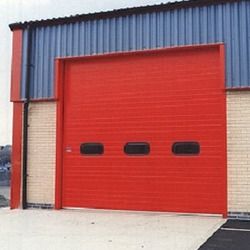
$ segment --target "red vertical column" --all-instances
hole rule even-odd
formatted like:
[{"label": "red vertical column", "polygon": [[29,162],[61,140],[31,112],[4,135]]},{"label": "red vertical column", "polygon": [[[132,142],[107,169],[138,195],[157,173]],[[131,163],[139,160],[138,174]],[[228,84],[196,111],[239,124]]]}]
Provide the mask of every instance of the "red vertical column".
[{"label": "red vertical column", "polygon": [[15,103],[13,103],[13,129],[12,152],[12,162],[11,185],[11,203],[10,205],[12,209],[19,207],[21,199],[21,168],[22,136],[22,108],[23,104],[20,101],[21,72],[22,66],[22,34],[23,34],[22,30],[13,30],[13,39],[12,58],[11,81],[11,101]]}]

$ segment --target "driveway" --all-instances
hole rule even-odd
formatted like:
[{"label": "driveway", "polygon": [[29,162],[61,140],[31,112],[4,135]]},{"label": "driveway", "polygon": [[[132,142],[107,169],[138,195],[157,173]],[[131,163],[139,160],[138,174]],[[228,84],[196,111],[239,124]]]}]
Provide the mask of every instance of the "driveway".
[{"label": "driveway", "polygon": [[50,250],[81,250],[142,250],[196,250],[226,221],[219,217],[189,216],[158,213],[127,212],[96,210],[62,210],[58,211],[50,210],[18,210],[0,209],[0,250],[8,249],[13,250],[19,249]]}]

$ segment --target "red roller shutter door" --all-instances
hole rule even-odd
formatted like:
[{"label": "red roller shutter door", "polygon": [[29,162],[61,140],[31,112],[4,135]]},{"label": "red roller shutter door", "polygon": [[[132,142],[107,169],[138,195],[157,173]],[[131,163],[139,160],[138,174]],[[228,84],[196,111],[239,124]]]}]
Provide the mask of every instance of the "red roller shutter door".
[{"label": "red roller shutter door", "polygon": [[[134,210],[226,214],[226,148],[225,97],[223,79],[222,46],[199,47],[119,54],[115,55],[89,57],[65,61],[64,76],[64,98],[62,170],[62,207],[77,207]],[[200,147],[200,153],[187,155],[173,153],[173,145],[177,142],[197,142]],[[144,142],[148,144],[150,152],[144,155],[127,155],[124,151],[124,146],[129,142]],[[99,143],[103,145],[104,154],[96,155],[80,154],[80,146],[86,143]],[[184,150],[177,145],[176,150]]]}]

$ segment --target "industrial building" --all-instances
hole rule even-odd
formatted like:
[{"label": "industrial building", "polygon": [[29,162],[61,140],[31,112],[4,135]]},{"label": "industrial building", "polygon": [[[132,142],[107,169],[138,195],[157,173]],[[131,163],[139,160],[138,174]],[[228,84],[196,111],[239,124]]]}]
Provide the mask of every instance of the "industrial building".
[{"label": "industrial building", "polygon": [[44,20],[10,24],[13,35],[13,47],[11,99],[14,105],[13,124],[13,149],[11,195],[11,208],[89,208],[205,214],[217,214],[225,217],[250,218],[250,26],[250,0],[191,0],[185,1]]}]

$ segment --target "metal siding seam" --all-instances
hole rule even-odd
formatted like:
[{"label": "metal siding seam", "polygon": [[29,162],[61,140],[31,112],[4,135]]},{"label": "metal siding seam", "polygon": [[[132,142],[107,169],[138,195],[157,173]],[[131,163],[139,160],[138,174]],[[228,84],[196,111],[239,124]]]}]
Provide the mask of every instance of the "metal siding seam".
[{"label": "metal siding seam", "polygon": [[49,94],[49,69],[49,62],[47,61],[50,61],[49,48],[50,45],[51,47],[51,44],[49,44],[50,32],[50,27],[46,27],[45,29],[44,46],[45,47],[43,55],[44,57],[44,70],[48,73],[44,75],[43,86],[45,87],[43,92],[46,93],[47,97]]},{"label": "metal siding seam", "polygon": [[[49,75],[49,82],[54,82],[54,73],[53,75],[54,69],[54,59],[56,56],[56,44],[55,33],[54,28],[56,27],[51,27],[50,30],[51,34],[50,45],[49,56],[50,54],[49,67],[50,72]],[[54,86],[51,86],[51,84],[49,84],[49,90],[50,96],[54,96]]]},{"label": "metal siding seam", "polygon": [[61,49],[61,55],[65,56],[67,55],[66,50],[67,52],[67,26],[65,25],[63,25],[61,26],[62,30],[62,34]]},{"label": "metal siding seam", "polygon": [[95,24],[96,20],[94,20],[94,21],[90,23],[90,54],[92,55],[96,54],[96,33],[95,29],[96,25]]},{"label": "metal siding seam", "polygon": [[150,17],[151,17],[150,27],[150,31],[151,47],[149,48],[156,48],[157,46],[156,40],[157,36],[157,26],[156,17],[156,13],[151,13]]},{"label": "metal siding seam", "polygon": [[103,44],[104,36],[104,29],[103,31],[104,27],[103,20],[99,20],[98,23],[98,41],[99,43],[98,48],[99,48],[98,52],[100,53],[104,53],[104,48]]},{"label": "metal siding seam", "polygon": [[[31,63],[32,66],[30,71],[31,73],[31,82],[35,82],[35,66],[36,48],[37,44],[34,42],[32,44],[31,52],[32,50]],[[35,41],[36,37],[36,32],[34,28],[33,30],[32,37],[32,41],[34,41]],[[30,96],[33,96],[34,90],[34,85],[33,87],[31,83],[32,89],[30,92]],[[49,70],[48,75],[52,74],[51,73]],[[49,85],[51,85],[50,83]]]},{"label": "metal siding seam", "polygon": [[182,47],[185,43],[185,29],[184,25],[185,19],[185,11],[186,10],[182,9],[180,10],[179,11],[179,20],[178,29],[180,34],[179,39],[179,45],[182,45]]},{"label": "metal siding seam", "polygon": [[224,29],[225,45],[225,49],[227,53],[225,54],[226,60],[225,62],[226,66],[226,73],[227,71],[226,78],[226,82],[228,86],[231,86],[232,84],[232,77],[231,79],[232,73],[232,37],[231,39],[232,33],[232,29],[231,14],[230,10],[231,6],[228,4],[226,4],[224,10],[225,12],[223,21]]},{"label": "metal siding seam", "polygon": [[69,24],[65,27],[67,27],[66,30],[66,35],[67,33],[66,40],[66,56],[68,56],[72,55],[73,47],[72,40],[73,42],[72,34],[73,36],[72,31],[72,25],[74,24]]},{"label": "metal siding seam", "polygon": [[127,50],[133,50],[133,27],[134,29],[133,24],[133,15],[130,19],[129,17],[128,24],[128,47],[129,49]]},{"label": "metal siding seam", "polygon": [[149,49],[150,47],[150,29],[149,31],[150,25],[150,17],[148,13],[145,16],[144,34],[144,41],[145,41],[144,45],[144,49]]},{"label": "metal siding seam", "polygon": [[171,42],[171,12],[166,12],[165,14],[164,12],[165,18],[166,26],[165,24],[166,30],[165,32],[166,36],[166,40],[165,44],[166,48],[168,46],[170,46]]},{"label": "metal siding seam", "polygon": [[140,19],[140,15],[138,15],[134,18],[136,18],[135,25],[135,46],[136,50],[140,50],[141,49],[140,46],[141,39],[140,38],[141,33],[140,32],[140,27],[141,23]]},{"label": "metal siding seam", "polygon": [[128,51],[129,49],[129,45],[128,47],[129,41],[129,29],[128,18],[127,16],[123,18],[123,32],[122,36],[124,40],[122,46],[122,51]]},{"label": "metal siding seam", "polygon": [[85,32],[86,32],[85,42],[86,40],[85,47],[86,45],[85,50],[86,48],[85,53],[87,55],[91,55],[91,29],[90,25],[91,27],[91,23],[89,20],[86,24],[86,28]]},{"label": "metal siding seam", "polygon": [[106,51],[107,53],[111,52],[111,19],[108,19],[106,23],[107,32],[106,41]]},{"label": "metal siding seam", "polygon": [[216,28],[217,24],[216,20],[217,22],[216,15],[216,10],[215,6],[211,6],[212,15],[211,15],[213,19],[211,20],[213,24],[213,29],[214,27],[213,32],[213,40],[211,41],[216,41]]},{"label": "metal siding seam", "polygon": [[122,49],[121,50],[122,46],[122,18],[120,17],[118,17],[116,23],[116,32],[117,38],[116,36],[117,51],[121,51]]},{"label": "metal siding seam", "polygon": [[193,38],[192,44],[200,44],[200,35],[199,24],[200,26],[199,15],[200,13],[199,12],[200,8],[194,8],[193,13],[193,23],[194,27]]},{"label": "metal siding seam", "polygon": [[95,52],[97,54],[99,54],[99,28],[98,21],[97,19],[94,26],[95,28],[95,35],[94,33],[95,47],[96,47]]},{"label": "metal siding seam", "polygon": [[84,23],[84,55],[87,55],[88,54],[87,49],[88,44],[87,46],[88,40],[88,23],[86,23],[88,22]]},{"label": "metal siding seam", "polygon": [[[31,64],[29,72],[30,72],[30,82],[34,82],[34,53],[31,52],[31,55],[30,64]],[[29,90],[29,94],[30,96],[34,94],[34,85],[32,84],[30,84]],[[35,45],[36,47],[35,43],[32,43],[30,47],[30,49],[31,51],[35,51]],[[35,31],[33,28],[32,34],[31,37],[32,35],[32,40],[34,39],[34,35]]]},{"label": "metal siding seam", "polygon": [[26,81],[25,68],[27,64],[27,48],[28,50],[27,45],[27,30],[25,30],[23,31],[23,35],[22,52],[22,64],[21,81],[21,99],[23,99],[25,95],[25,83]]},{"label": "metal siding seam", "polygon": [[221,5],[219,5],[217,9],[217,42],[222,42],[223,40],[223,9]]},{"label": "metal siding seam", "polygon": [[193,22],[192,18],[193,12],[192,14],[193,10],[194,9],[188,9],[187,12],[187,20],[186,24],[187,36],[186,35],[187,39],[187,44],[192,44],[193,40]]},{"label": "metal siding seam", "polygon": [[38,81],[38,69],[39,49],[38,31],[36,30],[39,28],[35,28],[37,29],[34,29],[35,39],[34,39],[36,46],[36,48],[34,52],[34,62],[33,60],[34,66],[34,81],[32,85],[33,85],[33,91],[32,95],[33,97],[37,97],[38,95],[38,91],[37,84],[36,84]]},{"label": "metal siding seam", "polygon": [[119,27],[118,29],[119,23],[118,24],[119,19],[117,18],[115,18],[115,35],[116,33],[114,40],[115,38],[115,42],[116,46],[115,51],[119,51],[118,47],[119,41],[118,35],[119,33]]},{"label": "metal siding seam", "polygon": [[161,12],[159,13],[158,14],[158,31],[157,29],[158,37],[158,47],[161,47],[161,49],[164,45],[164,14],[165,13]]},{"label": "metal siding seam", "polygon": [[208,14],[208,9],[207,7],[203,7],[201,10],[202,13],[200,21],[201,21],[201,23],[199,31],[201,35],[201,44],[209,43],[208,42],[208,16],[207,12]]},{"label": "metal siding seam", "polygon": [[55,57],[58,57],[60,55],[61,43],[62,39],[61,38],[61,26],[59,26],[57,30],[55,27],[55,47],[56,45]]},{"label": "metal siding seam", "polygon": [[132,29],[131,36],[131,48],[132,50],[136,50],[137,49],[136,45],[137,35],[136,37],[137,32],[136,27],[136,17],[137,16],[133,15],[132,23],[132,27],[131,31]]},{"label": "metal siding seam", "polygon": [[[233,44],[233,54],[232,61],[234,65],[233,68],[233,82],[236,82],[238,78],[240,81],[239,70],[240,72],[239,65],[239,24],[238,15],[236,7],[238,6],[234,5],[233,12],[233,14],[232,31],[234,35],[232,41],[233,41],[232,46]],[[241,83],[239,81],[239,83],[241,87]]]},{"label": "metal siding seam", "polygon": [[[116,50],[117,45],[116,42],[116,35],[117,37],[116,30],[116,18],[112,18],[110,22],[110,28],[111,26],[110,33],[110,41],[111,47],[110,45],[111,49],[110,52],[115,52]],[[134,38],[134,33],[133,36]]]},{"label": "metal siding seam", "polygon": [[178,27],[178,12],[177,10],[173,10],[173,15],[172,30],[172,39],[171,46],[178,45],[178,31],[177,33]]},{"label": "metal siding seam", "polygon": [[41,36],[39,40],[39,46],[38,69],[38,82],[33,84],[37,84],[38,94],[36,97],[37,98],[42,97],[44,92],[44,84],[42,84],[44,79],[44,66],[43,62],[44,42],[44,27],[43,27],[39,28],[39,29],[41,33]]},{"label": "metal siding seam", "polygon": [[109,53],[110,51],[110,19],[106,19],[108,20],[105,20],[104,25],[105,23],[104,28],[104,49],[105,47],[104,53]]},{"label": "metal siding seam", "polygon": [[103,23],[103,52],[106,53],[109,51],[109,45],[108,47],[109,39],[109,33],[108,20],[104,20]]},{"label": "metal siding seam", "polygon": [[240,28],[239,30],[240,34],[240,82],[243,87],[247,86],[248,76],[248,74],[247,73],[245,74],[244,72],[248,72],[248,67],[247,56],[244,55],[245,52],[247,54],[249,48],[247,46],[247,24],[246,19],[247,15],[246,10],[246,5],[243,1],[242,3],[240,3],[239,7],[241,10],[240,12],[242,13],[239,18],[239,22]]},{"label": "metal siding seam", "polygon": [[84,32],[85,28],[85,24],[84,22],[80,22],[79,31],[79,39],[80,47],[79,45],[80,51],[80,55],[84,55],[85,47],[85,33],[84,35],[85,31]]},{"label": "metal siding seam", "polygon": [[72,26],[72,34],[71,39],[70,43],[71,41],[71,46],[70,46],[72,50],[71,49],[71,53],[73,56],[77,56],[78,54],[78,47],[79,41],[77,37],[77,33],[78,27],[77,28],[78,23],[74,23]]}]

